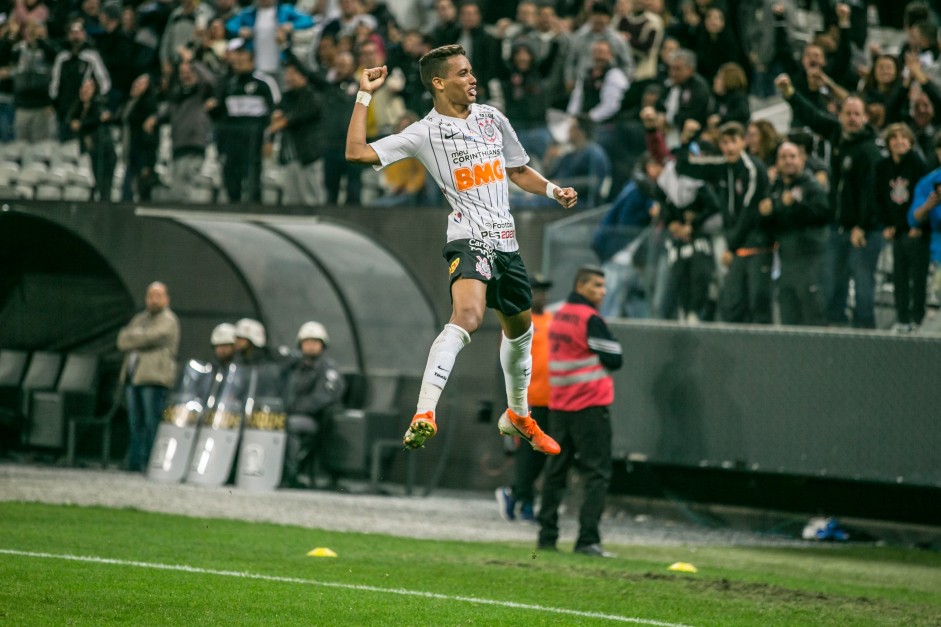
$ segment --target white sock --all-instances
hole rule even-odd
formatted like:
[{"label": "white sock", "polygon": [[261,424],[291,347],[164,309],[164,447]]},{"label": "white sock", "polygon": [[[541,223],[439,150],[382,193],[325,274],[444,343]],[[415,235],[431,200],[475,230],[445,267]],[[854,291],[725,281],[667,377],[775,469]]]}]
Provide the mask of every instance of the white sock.
[{"label": "white sock", "polygon": [[514,339],[509,339],[504,335],[500,350],[500,360],[504,375],[509,409],[520,416],[525,416],[529,414],[527,395],[531,378],[532,366],[531,348],[533,333],[533,327],[531,326],[524,334]]},{"label": "white sock", "polygon": [[420,389],[416,413],[434,412],[442,391],[446,384],[454,364],[457,354],[471,341],[471,337],[462,327],[448,323],[432,344],[430,350]]}]

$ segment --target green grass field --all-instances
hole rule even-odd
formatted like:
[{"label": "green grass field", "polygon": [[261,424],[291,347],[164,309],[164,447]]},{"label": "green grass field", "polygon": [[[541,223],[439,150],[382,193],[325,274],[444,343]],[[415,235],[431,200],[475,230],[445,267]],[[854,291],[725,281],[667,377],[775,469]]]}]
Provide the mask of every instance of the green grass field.
[{"label": "green grass field", "polygon": [[[378,535],[329,532],[297,527],[155,514],[133,511],[0,502],[0,625],[184,625],[188,624],[269,625],[595,625],[620,622],[658,625],[941,625],[941,555],[932,552],[883,547],[828,546],[799,549],[610,546],[620,557],[607,560],[554,552],[534,554],[532,544],[425,541]],[[700,571],[696,574],[672,573],[666,567],[677,561],[692,562]],[[339,553],[337,558],[307,557],[308,550],[326,546]]]}]

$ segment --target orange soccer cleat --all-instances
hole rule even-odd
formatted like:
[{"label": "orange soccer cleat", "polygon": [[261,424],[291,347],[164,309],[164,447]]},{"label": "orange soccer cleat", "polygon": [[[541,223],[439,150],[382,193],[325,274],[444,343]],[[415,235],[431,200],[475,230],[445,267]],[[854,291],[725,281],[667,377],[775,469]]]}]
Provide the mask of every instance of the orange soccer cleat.
[{"label": "orange soccer cleat", "polygon": [[416,414],[413,418],[403,438],[403,443],[405,447],[413,449],[422,448],[427,440],[434,436],[437,430],[433,411]]},{"label": "orange soccer cleat", "polygon": [[500,417],[498,426],[501,433],[508,436],[514,436],[518,435],[529,442],[533,449],[542,453],[550,455],[557,455],[561,452],[561,448],[555,440],[543,432],[537,423],[529,415],[519,416],[508,408]]}]

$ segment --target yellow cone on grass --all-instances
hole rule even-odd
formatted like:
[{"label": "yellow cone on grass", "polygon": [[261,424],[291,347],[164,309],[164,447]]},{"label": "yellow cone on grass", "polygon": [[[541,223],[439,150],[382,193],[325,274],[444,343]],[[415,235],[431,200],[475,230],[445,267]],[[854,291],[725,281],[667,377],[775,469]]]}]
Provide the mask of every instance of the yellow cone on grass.
[{"label": "yellow cone on grass", "polygon": [[329,548],[323,547],[318,547],[307,553],[307,556],[318,557],[330,557],[334,558],[338,557],[337,553]]},{"label": "yellow cone on grass", "polygon": [[693,565],[689,563],[681,562],[677,562],[668,567],[668,570],[673,571],[692,573],[698,572],[698,569]]}]

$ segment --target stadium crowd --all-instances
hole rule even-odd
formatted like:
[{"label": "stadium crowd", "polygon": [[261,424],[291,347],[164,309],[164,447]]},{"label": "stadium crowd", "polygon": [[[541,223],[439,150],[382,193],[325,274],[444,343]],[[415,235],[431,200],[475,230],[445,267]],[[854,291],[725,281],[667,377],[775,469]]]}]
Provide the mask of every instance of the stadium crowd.
[{"label": "stadium crowd", "polygon": [[[783,323],[875,326],[876,266],[884,241],[892,241],[898,329],[911,330],[924,319],[929,255],[941,262],[941,233],[930,234],[939,198],[930,185],[919,193],[918,182],[938,166],[935,136],[941,111],[938,15],[925,3],[818,2],[819,14],[785,0],[585,0],[496,2],[487,0],[299,0],[294,5],[271,0],[11,1],[0,9],[0,142],[0,192],[39,198],[68,197],[58,188],[48,197],[38,192],[44,182],[74,178],[54,171],[70,145],[87,155],[89,197],[104,200],[378,204],[382,206],[434,205],[444,201],[417,164],[403,161],[377,174],[346,162],[342,148],[362,69],[386,64],[391,74],[369,109],[367,134],[370,141],[404,128],[432,106],[417,69],[420,57],[434,47],[458,42],[465,48],[478,78],[478,99],[505,111],[533,159],[552,180],[578,189],[581,209],[612,204],[592,244],[610,279],[604,314],[765,323],[772,321],[772,260],[780,261],[779,314]],[[780,93],[791,107],[793,131],[784,133],[751,110]],[[897,46],[883,50],[870,33],[871,24],[902,29]],[[542,207],[548,199],[520,196],[514,207]],[[62,145],[37,156],[30,146]]]}]

